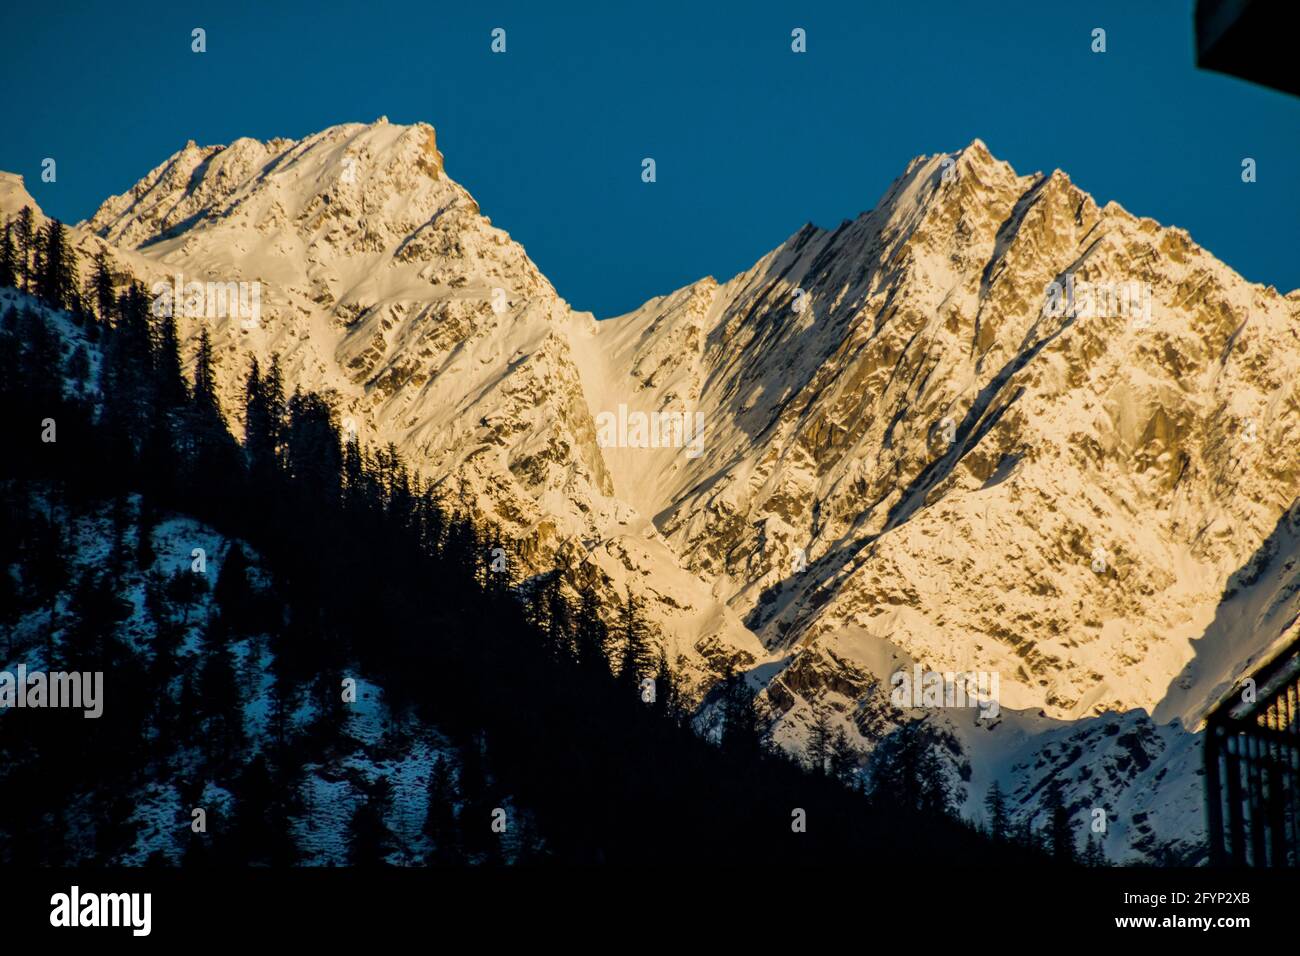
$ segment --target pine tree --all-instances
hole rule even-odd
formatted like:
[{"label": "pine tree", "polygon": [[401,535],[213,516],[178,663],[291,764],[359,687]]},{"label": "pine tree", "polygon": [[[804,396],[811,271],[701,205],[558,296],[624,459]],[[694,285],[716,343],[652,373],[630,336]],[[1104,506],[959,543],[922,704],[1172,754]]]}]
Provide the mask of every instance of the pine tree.
[{"label": "pine tree", "polygon": [[84,317],[84,311],[80,289],[80,277],[76,247],[69,241],[66,228],[60,220],[54,220],[58,241],[58,246],[61,254],[57,268],[53,270],[54,287],[60,302],[60,307],[69,310],[77,317]]},{"label": "pine tree", "polygon": [[26,344],[19,374],[20,387],[39,407],[46,408],[54,407],[61,401],[63,372],[62,339],[46,320],[43,314],[31,309],[25,309],[19,321],[19,340]]},{"label": "pine tree", "polygon": [[77,386],[78,390],[83,390],[89,378],[91,368],[88,354],[84,345],[78,345],[69,357],[65,370],[68,378]]},{"label": "pine tree", "polygon": [[24,555],[25,576],[34,606],[48,605],[49,625],[47,632],[47,659],[53,659],[53,635],[57,611],[57,599],[68,578],[69,561],[67,540],[61,523],[52,508],[49,515],[34,515]]},{"label": "pine tree", "polygon": [[31,288],[27,291],[40,296],[40,278],[44,273],[44,243],[38,230],[33,236],[31,245],[32,253],[30,266],[28,267],[30,284]]},{"label": "pine tree", "polygon": [[674,723],[680,723],[683,716],[682,694],[679,679],[670,666],[664,650],[660,648],[655,676],[655,712]]},{"label": "pine tree", "polygon": [[158,325],[155,355],[155,377],[158,400],[162,410],[169,412],[178,411],[184,408],[189,398],[187,386],[182,372],[179,339],[174,318],[170,314],[162,317]]},{"label": "pine tree", "polygon": [[[254,481],[262,483],[274,480],[278,471],[280,445],[284,435],[286,410],[278,356],[273,356],[270,367],[264,376],[256,356],[252,358],[244,393],[245,447],[250,476]],[[349,467],[351,482],[357,484],[360,478],[360,448],[345,449],[345,467]],[[348,456],[355,452],[355,462]]]},{"label": "pine tree", "polygon": [[985,805],[989,834],[994,841],[1001,842],[1007,841],[1010,835],[1010,823],[1005,799],[998,782],[994,781],[985,798]]},{"label": "pine tree", "polygon": [[78,304],[79,294],[75,252],[68,243],[66,230],[62,222],[52,218],[47,223],[39,239],[40,265],[37,275],[37,295],[50,306],[57,309],[71,309]]},{"label": "pine tree", "polygon": [[117,317],[104,346],[101,385],[103,393],[113,398],[104,404],[103,421],[109,432],[109,443],[138,450],[154,419],[153,346],[149,327],[148,304],[143,288],[138,285],[130,285],[120,295],[116,309]]},{"label": "pine tree", "polygon": [[284,457],[286,470],[298,484],[304,500],[324,507],[326,502],[333,504],[341,499],[342,450],[333,408],[317,394],[296,391],[288,403],[288,418],[284,438]]},{"label": "pine tree", "polygon": [[244,634],[252,623],[255,600],[248,576],[249,565],[246,554],[238,542],[233,542],[221,566],[213,592],[213,598],[224,625],[231,634]]},{"label": "pine tree", "polygon": [[852,786],[856,780],[860,756],[858,751],[851,743],[848,735],[844,728],[840,727],[836,731],[832,739],[830,751],[830,767],[831,775],[842,783]]},{"label": "pine tree", "polygon": [[91,281],[91,288],[99,319],[101,323],[108,325],[112,323],[115,310],[116,295],[112,275],[108,268],[104,252],[101,250],[95,257],[95,268]]},{"label": "pine tree", "polygon": [[204,737],[209,765],[220,768],[233,760],[245,742],[242,698],[231,657],[218,632],[211,624],[205,629],[197,690],[197,709],[204,722]]},{"label": "pine tree", "polygon": [[250,761],[239,774],[234,791],[238,797],[232,825],[235,858],[241,862],[277,866],[292,865],[299,856],[289,826],[286,809],[284,781],[276,781],[265,757],[259,754]]},{"label": "pine tree", "polygon": [[62,307],[58,299],[57,277],[62,258],[61,235],[54,220],[48,220],[45,227],[38,233],[37,240],[41,254],[40,264],[36,277],[36,296],[55,309]]},{"label": "pine tree", "polygon": [[491,829],[493,803],[489,789],[486,748],[483,735],[477,732],[472,734],[461,748],[461,753],[459,786],[462,804],[459,816],[459,831],[466,851],[475,859],[491,854],[491,847],[498,843],[497,836]]},{"label": "pine tree", "polygon": [[732,671],[724,678],[721,685],[721,720],[722,730],[721,745],[724,753],[741,760],[751,760],[763,752],[762,733],[758,713],[755,706],[756,694],[748,682],[744,673]]},{"label": "pine tree", "polygon": [[12,224],[6,220],[3,239],[0,239],[0,287],[15,287],[18,279],[16,253],[12,235]]},{"label": "pine tree", "polygon": [[182,626],[188,626],[190,610],[209,589],[206,578],[186,568],[177,571],[166,581],[165,592],[169,601],[182,612]]},{"label": "pine tree", "polygon": [[216,390],[214,367],[214,353],[208,331],[205,327],[201,331],[195,359],[193,385],[190,402],[185,415],[191,446],[188,480],[209,509],[219,512],[233,506],[232,499],[237,495],[237,484],[230,479],[238,478],[241,468],[240,453],[225,424]]},{"label": "pine tree", "polygon": [[278,448],[283,436],[287,411],[283,380],[278,354],[273,354],[270,365],[263,380],[263,394],[265,405],[267,434],[270,446],[273,452]]},{"label": "pine tree", "polygon": [[445,758],[435,757],[430,768],[427,789],[427,807],[423,831],[432,844],[427,860],[431,865],[444,865],[457,862],[461,859],[458,849],[458,838],[454,808],[455,790],[448,762]]},{"label": "pine tree", "polygon": [[640,605],[629,589],[620,610],[619,631],[622,647],[618,674],[619,682],[626,692],[640,693],[639,687],[642,676],[646,673],[651,657],[646,638],[646,626]]},{"label": "pine tree", "polygon": [[1105,867],[1109,865],[1104,851],[1101,837],[1097,832],[1091,832],[1088,837],[1082,862],[1087,867]]},{"label": "pine tree", "polygon": [[1021,821],[1015,833],[1015,843],[1028,851],[1033,851],[1041,849],[1041,840],[1033,825],[1033,819],[1031,815],[1026,815]]},{"label": "pine tree", "polygon": [[1049,812],[1048,835],[1049,848],[1053,859],[1059,863],[1069,864],[1075,862],[1076,856],[1075,840],[1069,811],[1064,801],[1063,789],[1059,779],[1054,778],[1050,785],[1045,803]]},{"label": "pine tree", "polygon": [[574,611],[563,590],[563,572],[557,571],[549,575],[535,602],[541,607],[537,617],[544,621],[544,630],[551,659],[556,662],[568,662],[574,660]]},{"label": "pine tree", "polygon": [[189,829],[187,835],[185,848],[182,854],[181,863],[181,868],[194,869],[207,867],[211,864],[213,855],[206,836]]},{"label": "pine tree", "polygon": [[952,815],[954,798],[944,765],[939,753],[943,746],[943,737],[923,719],[905,725],[886,737],[872,753],[871,765],[874,796],[886,802],[912,811],[938,816]]},{"label": "pine tree", "polygon": [[585,583],[579,590],[579,602],[575,623],[575,655],[579,664],[589,671],[608,676],[610,672],[606,655],[608,632],[600,614],[600,601],[591,583]]},{"label": "pine tree", "polygon": [[385,820],[392,798],[392,786],[386,777],[379,777],[368,787],[350,820],[346,837],[349,865],[360,867],[387,865],[387,857],[393,852],[395,845],[394,837]]},{"label": "pine tree", "polygon": [[209,420],[206,424],[221,420],[220,405],[216,390],[213,351],[208,330],[204,327],[200,333],[200,338],[195,360],[193,395],[194,406]]},{"label": "pine tree", "polygon": [[831,737],[830,722],[822,707],[816,707],[813,724],[810,728],[807,749],[808,758],[815,773],[826,774],[830,753]]},{"label": "pine tree", "polygon": [[137,569],[145,571],[152,567],[156,559],[156,552],[154,547],[153,536],[154,529],[157,523],[157,515],[149,496],[143,494],[140,499],[137,521],[136,560]]},{"label": "pine tree", "polygon": [[23,291],[30,292],[32,274],[31,259],[34,251],[35,233],[33,213],[30,207],[24,206],[18,214],[15,226],[15,240],[17,256],[17,273],[21,278]]}]

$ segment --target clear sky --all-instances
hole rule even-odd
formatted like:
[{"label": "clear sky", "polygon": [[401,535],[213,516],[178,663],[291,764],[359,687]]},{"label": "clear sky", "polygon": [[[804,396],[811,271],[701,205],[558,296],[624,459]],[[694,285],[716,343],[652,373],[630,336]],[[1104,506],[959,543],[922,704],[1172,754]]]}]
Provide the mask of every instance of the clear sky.
[{"label": "clear sky", "polygon": [[[829,228],[872,207],[913,155],[958,149],[977,136],[1021,173],[1060,168],[1095,198],[1188,230],[1194,239],[1248,278],[1287,290],[1300,287],[1300,99],[1194,68],[1191,0],[1102,3],[853,2],[712,4],[684,3],[296,2],[3,3],[0,60],[7,108],[0,148],[0,169],[20,172],[43,209],[72,223],[87,217],[107,195],[123,191],[190,139],[210,145],[243,136],[296,138],[343,121],[426,121],[436,127],[449,174],[469,189],[487,216],[518,239],[570,304],[607,318],[708,274],[729,279],[809,221]],[[57,183],[41,183],[41,159],[57,159]],[[190,52],[192,28],[207,30],[207,53]],[[490,31],[506,29],[507,53],[492,54]],[[641,182],[642,158],[656,159],[658,182]],[[1245,156],[1257,160],[1257,183],[1240,181]],[[807,53],[791,52],[793,28],[807,30]],[[1105,54],[1090,52],[1094,27],[1107,30]]]}]

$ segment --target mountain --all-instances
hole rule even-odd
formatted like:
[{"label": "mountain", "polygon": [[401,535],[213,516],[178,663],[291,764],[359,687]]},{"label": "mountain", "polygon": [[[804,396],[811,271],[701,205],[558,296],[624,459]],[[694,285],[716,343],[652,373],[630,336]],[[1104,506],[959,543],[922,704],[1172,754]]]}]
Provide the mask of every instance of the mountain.
[{"label": "mountain", "polygon": [[[559,554],[603,569],[611,596],[629,584],[651,604],[669,651],[697,686],[712,678],[693,646],[702,639],[722,657],[763,654],[762,646],[697,576],[686,572],[651,523],[615,497],[576,366],[574,343],[597,324],[590,315],[572,313],[516,242],[482,215],[471,196],[446,175],[431,126],[395,126],[384,121],[338,126],[298,142],[240,140],[227,147],[185,146],[124,195],[108,199],[84,229],[125,251],[134,271],[175,282],[260,282],[259,320],[217,323],[212,330],[226,406],[242,393],[248,354],[280,357],[287,383],[334,396],[345,426],[376,442],[390,442],[437,480],[449,501],[498,526],[515,544],[511,558],[522,573],[542,570]],[[181,328],[193,338],[198,322],[191,321]]]},{"label": "mountain", "polygon": [[[526,862],[656,864],[685,859],[785,865],[942,852],[1002,864],[1045,862],[1035,845],[992,840],[951,817],[949,796],[924,779],[936,805],[907,800],[924,767],[914,758],[895,765],[898,788],[857,789],[847,747],[836,741],[833,773],[818,774],[764,747],[744,678],[728,681],[723,735],[707,741],[692,727],[673,673],[634,654],[646,625],[634,602],[606,607],[581,575],[548,574],[538,587],[514,588],[489,558],[490,530],[446,511],[426,481],[414,479],[401,457],[345,436],[320,395],[296,390],[286,401],[274,375],[250,377],[246,439],[236,444],[213,400],[210,346],[204,337],[191,386],[184,381],[173,323],[149,318],[149,301],[135,286],[93,313],[52,281],[66,258],[58,229],[47,229],[41,298],[0,287],[0,408],[15,425],[0,486],[0,783],[0,861],[9,865],[476,866]],[[659,691],[647,697],[641,678],[651,673]]]},{"label": "mountain", "polygon": [[[1260,654],[1294,636],[1293,627],[1267,629],[1223,615],[1221,601],[1230,578],[1256,557],[1300,491],[1294,446],[1300,435],[1293,372],[1300,360],[1300,297],[1245,282],[1178,231],[1095,202],[1061,174],[1020,176],[977,141],[957,154],[915,160],[872,211],[831,231],[806,226],[748,271],[722,285],[708,279],[599,326],[609,345],[588,351],[619,370],[590,378],[620,381],[648,409],[683,403],[703,410],[710,427],[708,454],[690,461],[666,452],[619,451],[607,455],[615,482],[761,638],[787,655],[766,682],[779,740],[802,741],[818,706],[840,713],[869,736],[878,723],[879,680],[916,662],[933,671],[999,673],[1002,707],[1061,722],[1138,709],[1191,728]],[[1124,819],[1127,799],[1176,761],[1174,808],[1161,812],[1168,831],[1194,837],[1200,826],[1198,760],[1174,734],[1146,722],[1143,747],[1118,771],[1075,765],[1076,810],[1104,807]],[[992,766],[1016,761],[992,754],[976,764],[971,796],[982,794]],[[1051,283],[1078,289],[1078,309],[1052,308]],[[1119,307],[1084,299],[1087,290],[1119,290]],[[1032,765],[1050,732],[1017,729],[1034,737]],[[1064,769],[1044,759],[1037,777]],[[592,387],[606,405],[620,396]],[[991,749],[975,739],[967,753]]]},{"label": "mountain", "polygon": [[[393,443],[458,506],[501,528],[521,577],[564,559],[598,568],[608,594],[636,593],[710,723],[712,684],[731,668],[746,672],[767,706],[773,740],[799,752],[820,717],[868,746],[920,716],[951,735],[950,766],[974,818],[992,781],[1003,784],[1020,819],[1040,815],[1048,779],[1059,779],[1078,822],[1104,808],[1111,857],[1194,858],[1201,827],[1196,728],[1207,709],[1295,629],[1283,576],[1293,564],[1300,428],[1293,371],[1300,366],[1300,297],[1247,282],[1178,230],[1095,201],[1060,172],[1021,176],[977,140],[959,152],[916,158],[872,210],[829,231],[808,224],[748,270],[722,284],[710,277],[604,322],[571,310],[524,253],[447,174],[431,127],[380,122],[335,127],[304,139],[183,148],[74,231],[78,242],[107,245],[117,266],[149,282],[260,282],[256,322],[183,317],[184,335],[211,328],[226,407],[242,390],[248,355],[279,356],[288,384],[331,394],[345,422],[369,439]],[[967,709],[895,706],[890,677],[912,669],[998,675],[1000,714],[990,721]],[[639,447],[638,414],[704,421],[697,447]]]}]

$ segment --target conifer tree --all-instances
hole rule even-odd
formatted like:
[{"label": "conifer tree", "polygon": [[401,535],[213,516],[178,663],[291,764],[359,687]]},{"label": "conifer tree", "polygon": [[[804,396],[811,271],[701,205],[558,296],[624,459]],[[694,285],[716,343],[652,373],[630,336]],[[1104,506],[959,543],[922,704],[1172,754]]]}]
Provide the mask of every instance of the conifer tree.
[{"label": "conifer tree", "polygon": [[1073,830],[1069,812],[1064,800],[1063,789],[1058,778],[1053,778],[1047,793],[1046,804],[1049,813],[1048,832],[1049,849],[1053,859],[1059,863],[1069,864],[1075,862],[1076,850]]},{"label": "conifer tree", "polygon": [[89,378],[90,372],[90,363],[88,354],[84,345],[78,345],[70,355],[65,369],[67,377],[76,385],[79,390],[83,390]]},{"label": "conifer tree", "polygon": [[852,745],[844,728],[840,727],[836,731],[831,741],[830,754],[830,771],[832,776],[844,784],[852,786],[856,780],[859,758],[859,754],[856,748]]},{"label": "conifer tree", "polygon": [[579,603],[576,614],[575,627],[575,655],[579,664],[589,671],[606,676],[610,674],[606,653],[608,634],[606,626],[601,617],[599,597],[590,582],[585,582],[579,590]]},{"label": "conifer tree", "polygon": [[179,411],[184,408],[189,397],[181,366],[179,341],[175,319],[170,314],[162,316],[158,324],[155,358],[157,396],[161,409],[167,412]]},{"label": "conifer tree", "polygon": [[618,674],[619,682],[626,692],[639,692],[640,679],[646,674],[651,658],[646,636],[646,626],[640,604],[629,589],[620,608],[619,635],[622,646]]},{"label": "conifer tree", "polygon": [[722,734],[721,741],[723,752],[741,760],[752,760],[763,751],[762,736],[758,713],[755,706],[756,695],[743,672],[730,672],[721,683],[721,714]]},{"label": "conifer tree", "polygon": [[460,859],[458,851],[458,838],[454,807],[455,789],[447,759],[435,756],[431,764],[427,787],[427,806],[423,831],[432,843],[427,862],[434,865],[444,865],[456,862]]},{"label": "conifer tree", "polygon": [[115,288],[111,272],[108,268],[104,252],[101,250],[95,257],[95,267],[91,280],[91,289],[100,322],[106,325],[111,325],[114,317],[116,298]]},{"label": "conifer tree", "polygon": [[245,633],[252,621],[255,600],[248,576],[248,562],[246,554],[238,542],[233,542],[221,566],[213,592],[213,598],[224,625],[232,635]]},{"label": "conifer tree", "polygon": [[6,220],[3,237],[0,241],[0,287],[15,287],[18,279],[16,253],[12,235],[12,224]]},{"label": "conifer tree", "polygon": [[40,266],[37,276],[37,295],[52,308],[70,310],[79,306],[79,289],[75,252],[68,242],[65,228],[60,220],[50,219],[39,238]]},{"label": "conifer tree", "polygon": [[264,404],[262,392],[262,381],[259,361],[256,356],[251,356],[249,372],[245,380],[244,405],[245,449],[250,461],[258,454],[259,448],[265,444],[265,435],[267,430],[264,418]]},{"label": "conifer tree", "polygon": [[41,255],[40,264],[36,277],[36,296],[55,309],[62,307],[59,301],[57,276],[62,261],[61,235],[54,220],[49,220],[37,236]]},{"label": "conifer tree", "polygon": [[943,745],[941,736],[923,719],[905,725],[886,737],[872,753],[871,770],[874,797],[905,809],[934,816],[949,816],[953,811],[953,793],[939,753]]},{"label": "conifer tree", "polygon": [[156,559],[156,555],[153,539],[153,534],[157,521],[157,515],[149,495],[141,495],[137,518],[136,559],[137,568],[144,571],[152,567]]},{"label": "conifer tree", "polygon": [[153,350],[148,318],[148,302],[141,286],[131,285],[121,293],[116,309],[117,317],[109,335],[103,353],[102,389],[111,399],[104,404],[103,419],[110,432],[110,440],[137,450],[148,433],[153,415]]},{"label": "conifer tree", "polygon": [[542,607],[539,615],[544,622],[545,633],[551,658],[555,662],[567,662],[575,660],[574,633],[574,611],[563,589],[564,574],[557,570],[549,576],[543,586],[537,602]]},{"label": "conifer tree", "polygon": [[462,804],[459,816],[459,827],[461,839],[467,852],[474,856],[490,853],[490,846],[497,842],[496,835],[491,831],[492,813],[494,803],[489,794],[485,739],[481,733],[474,732],[461,748],[459,787]]},{"label": "conifer tree", "polygon": [[201,424],[210,427],[213,421],[221,419],[220,405],[216,390],[213,351],[208,330],[204,327],[201,331],[195,359],[193,394],[193,404],[207,420]]},{"label": "conifer tree", "polygon": [[1104,867],[1109,865],[1106,858],[1100,834],[1091,831],[1088,837],[1082,862],[1087,867]]},{"label": "conifer tree", "polygon": [[1033,819],[1031,815],[1026,815],[1021,821],[1016,831],[1015,842],[1021,847],[1030,851],[1041,849],[1041,840],[1037,831],[1033,825]]},{"label": "conifer tree", "polygon": [[233,856],[243,863],[277,866],[287,866],[295,863],[299,855],[290,826],[289,809],[290,795],[297,792],[296,781],[286,774],[274,772],[265,757],[259,754],[246,764],[239,773],[234,790],[238,795],[232,826]]},{"label": "conifer tree", "polygon": [[990,838],[998,842],[1004,842],[1010,837],[1010,824],[1005,797],[1002,792],[998,782],[994,781],[985,798],[985,807]]},{"label": "conifer tree", "polygon": [[681,722],[683,715],[682,694],[679,680],[671,668],[664,650],[660,648],[655,674],[655,712],[675,725]]},{"label": "conifer tree", "polygon": [[73,249],[68,242],[68,231],[58,219],[47,220],[38,238],[40,255],[40,266],[36,279],[36,295],[51,307],[71,309],[78,298],[77,275],[77,263]]},{"label": "conifer tree", "polygon": [[824,710],[820,707],[816,707],[813,723],[809,730],[807,750],[813,771],[819,774],[827,773],[827,766],[830,755],[831,739],[831,732],[829,720]]},{"label": "conifer tree", "polygon": [[327,402],[316,394],[296,391],[288,403],[288,417],[284,441],[285,470],[299,483],[305,502],[315,507],[339,501],[341,497],[342,452],[333,410]]},{"label": "conifer tree", "polygon": [[30,292],[32,275],[31,261],[35,244],[35,231],[33,214],[30,206],[24,206],[18,214],[15,224],[15,245],[17,257],[17,273],[21,280],[22,291]]},{"label": "conifer tree", "polygon": [[202,645],[196,704],[204,725],[204,738],[209,766],[220,768],[232,761],[243,746],[245,739],[242,698],[231,658],[218,629],[210,621],[205,630]]},{"label": "conifer tree", "polygon": [[188,626],[190,609],[197,603],[200,597],[208,591],[207,579],[187,568],[176,571],[166,582],[165,590],[168,600],[182,612],[182,626]]},{"label": "conifer tree", "polygon": [[391,803],[392,789],[387,777],[379,777],[365,791],[361,801],[352,814],[346,835],[349,865],[360,867],[373,867],[387,864],[387,857],[394,851],[394,838],[385,821],[385,817]]}]

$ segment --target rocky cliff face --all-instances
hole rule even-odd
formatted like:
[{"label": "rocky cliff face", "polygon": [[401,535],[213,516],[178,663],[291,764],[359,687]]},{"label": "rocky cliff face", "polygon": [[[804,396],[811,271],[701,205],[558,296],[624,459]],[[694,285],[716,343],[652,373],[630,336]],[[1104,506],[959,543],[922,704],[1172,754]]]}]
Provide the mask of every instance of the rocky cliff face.
[{"label": "rocky cliff face", "polygon": [[[1200,824],[1193,729],[1207,707],[1293,627],[1284,581],[1296,547],[1283,516],[1299,494],[1300,298],[1246,282],[1179,231],[1095,202],[1060,172],[1020,176],[977,141],[959,152],[915,159],[873,210],[830,231],[807,225],[746,272],[721,284],[709,277],[613,320],[572,312],[515,242],[447,175],[431,128],[382,122],[334,127],[305,139],[184,148],[82,225],[79,241],[110,246],[121,267],[147,280],[260,282],[262,310],[257,322],[184,318],[186,333],[208,326],[219,348],[224,397],[239,395],[249,353],[280,356],[288,384],[332,393],[343,417],[367,439],[394,443],[458,504],[503,527],[524,575],[566,552],[598,569],[606,587],[644,595],[666,646],[699,694],[727,666],[747,669],[771,710],[776,741],[800,750],[814,713],[826,714],[868,746],[903,721],[923,717],[944,725],[960,745],[953,766],[972,811],[993,779],[1013,793],[1017,814],[1035,815],[1048,776],[1063,778],[1078,814],[1102,805],[1117,823],[1108,853],[1158,855],[1176,841],[1195,842]],[[890,675],[915,664],[932,671],[997,673],[1001,716],[984,721],[967,710],[900,707],[890,700]],[[704,425],[693,452],[670,430],[697,417]],[[1250,606],[1240,622],[1224,609]]]},{"label": "rocky cliff face", "polygon": [[334,127],[302,140],[238,141],[227,147],[186,146],[124,195],[108,199],[84,229],[117,248],[127,269],[149,282],[257,282],[262,306],[256,321],[182,315],[181,327],[192,338],[206,326],[218,349],[223,399],[237,409],[250,352],[264,362],[279,355],[287,384],[329,393],[345,425],[370,441],[393,444],[440,486],[449,503],[497,525],[512,542],[513,571],[521,577],[548,566],[560,555],[591,570],[611,597],[630,587],[648,602],[667,650],[697,689],[714,679],[708,659],[754,661],[765,650],[701,578],[686,571],[655,528],[615,495],[576,362],[576,349],[595,333],[593,317],[572,312],[516,242],[482,215],[473,197],[446,175],[431,126],[398,126],[380,122]]},{"label": "rocky cliff face", "polygon": [[186,146],[125,195],[109,199],[87,225],[99,235],[193,280],[260,281],[264,305],[254,329],[241,322],[218,323],[213,331],[232,358],[229,379],[237,385],[244,351],[281,354],[290,384],[335,391],[342,413],[372,437],[394,442],[424,461],[477,476],[493,495],[471,486],[457,489],[516,537],[534,532],[547,517],[537,500],[548,496],[589,501],[607,494],[610,486],[562,332],[569,312],[517,243],[482,216],[470,195],[445,175],[432,128],[382,123],[336,127],[299,142],[239,140],[227,148]]},{"label": "rocky cliff face", "polygon": [[[1295,619],[1226,623],[1222,601],[1243,567],[1269,561],[1279,548],[1260,552],[1300,490],[1300,395],[1292,371],[1300,360],[1300,296],[1248,283],[1194,244],[1186,233],[1093,201],[1062,174],[1020,176],[977,141],[959,153],[915,160],[872,212],[829,231],[807,226],[742,275],[719,287],[709,279],[600,326],[611,345],[600,353],[641,401],[655,408],[697,401],[711,426],[707,456],[638,474],[632,456],[609,457],[616,487],[649,513],[690,568],[707,577],[782,663],[764,673],[778,738],[798,747],[817,710],[829,711],[870,739],[880,733],[880,678],[917,663],[937,673],[992,672],[1001,677],[1002,735],[979,733],[960,711],[929,712],[982,757],[964,772],[970,798],[1000,778],[1032,814],[1046,776],[1062,776],[1078,813],[1100,806],[1121,817],[1124,845],[1158,856],[1179,840],[1195,844],[1200,831],[1198,765],[1184,738],[1132,712],[1117,763],[1104,767],[1107,737],[1063,762],[1046,755],[1056,722],[1140,710],[1194,728],[1212,702],[1285,635]],[[1009,740],[1017,737],[1030,757],[1010,762]],[[1153,779],[1162,783],[1157,795],[1138,796]]]},{"label": "rocky cliff face", "polygon": [[[719,581],[727,599],[769,647],[833,649],[854,660],[878,642],[940,670],[1000,671],[1004,704],[1066,718],[1130,707],[1154,708],[1211,618],[1228,576],[1250,559],[1300,489],[1295,448],[1300,429],[1293,369],[1300,343],[1300,299],[1246,283],[1176,230],[1095,203],[1061,175],[1020,177],[976,142],[956,156],[915,161],[875,210],[830,232],[807,226],[750,271],[722,286],[705,282],[607,324],[629,388],[654,405],[699,401],[711,428],[708,452],[653,488],[613,464],[616,489],[625,481],[691,567]],[[1053,309],[1048,289],[1075,289],[1075,314]],[[1110,289],[1121,290],[1119,308],[1101,298]]]}]

